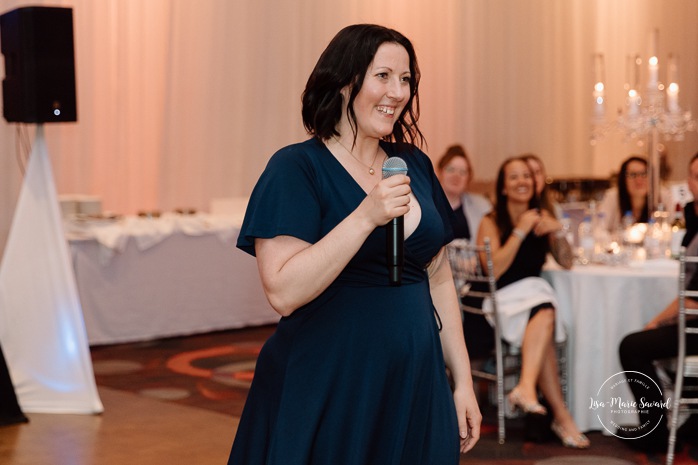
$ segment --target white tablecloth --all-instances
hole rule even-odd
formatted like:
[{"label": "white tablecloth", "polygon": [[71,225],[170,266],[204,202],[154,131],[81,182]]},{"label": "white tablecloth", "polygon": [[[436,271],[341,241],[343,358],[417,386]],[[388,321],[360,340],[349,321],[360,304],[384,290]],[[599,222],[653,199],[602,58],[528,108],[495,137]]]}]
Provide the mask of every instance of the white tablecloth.
[{"label": "white tablecloth", "polygon": [[[614,413],[610,408],[590,409],[591,399],[595,397],[604,382],[613,375],[622,371],[618,353],[619,344],[625,335],[639,330],[678,295],[678,262],[667,260],[645,262],[642,266],[614,267],[597,265],[575,266],[572,270],[546,269],[542,276],[551,283],[557,293],[559,306],[558,314],[568,329],[568,386],[571,412],[581,431],[600,430],[608,434],[603,425],[612,425],[611,420],[617,424],[637,424],[637,414]],[[626,385],[619,388],[624,399],[634,399]]]},{"label": "white tablecloth", "polygon": [[209,215],[181,216],[173,215],[156,219],[128,218],[115,222],[74,223],[68,226],[68,234],[89,343],[93,345],[129,342],[279,322],[279,316],[269,305],[262,290],[255,259],[234,246],[239,230],[235,221]]}]

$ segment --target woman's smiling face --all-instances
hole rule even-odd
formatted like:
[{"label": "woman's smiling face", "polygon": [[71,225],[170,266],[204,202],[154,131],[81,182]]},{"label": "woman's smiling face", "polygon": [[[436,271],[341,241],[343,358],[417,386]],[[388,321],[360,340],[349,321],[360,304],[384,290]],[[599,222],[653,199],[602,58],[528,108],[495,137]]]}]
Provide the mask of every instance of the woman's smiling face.
[{"label": "woman's smiling face", "polygon": [[353,106],[357,121],[359,136],[382,138],[388,135],[392,134],[395,122],[404,109],[410,97],[410,82],[411,78],[409,56],[405,48],[396,43],[386,42],[380,46],[367,70],[362,86],[354,101]]},{"label": "woman's smiling face", "polygon": [[504,167],[504,193],[509,201],[528,203],[534,195],[534,180],[533,175],[529,166],[524,160],[513,160]]}]

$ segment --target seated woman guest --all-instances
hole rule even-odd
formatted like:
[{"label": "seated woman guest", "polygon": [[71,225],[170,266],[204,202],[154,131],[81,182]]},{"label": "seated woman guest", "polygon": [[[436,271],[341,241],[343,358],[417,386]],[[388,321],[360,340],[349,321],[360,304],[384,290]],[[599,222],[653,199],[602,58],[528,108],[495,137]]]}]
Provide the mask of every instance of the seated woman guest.
[{"label": "seated woman guest", "polygon": [[646,159],[639,156],[633,155],[628,158],[622,163],[618,175],[617,188],[611,188],[605,194],[598,211],[603,215],[606,229],[612,233],[621,227],[623,216],[630,211],[634,223],[647,223],[649,219],[649,212],[647,200],[648,196],[648,165]]},{"label": "seated woman guest", "polygon": [[[500,168],[496,183],[496,199],[494,211],[482,219],[477,238],[478,244],[484,244],[485,238],[490,238],[497,288],[498,307],[503,338],[510,344],[521,348],[522,365],[519,381],[509,395],[509,404],[530,414],[543,415],[548,412],[538,401],[537,390],[538,387],[551,409],[553,418],[551,428],[567,448],[588,448],[591,442],[579,430],[565,404],[561,388],[554,342],[564,340],[565,336],[561,321],[555,317],[556,300],[552,287],[539,276],[549,251],[562,267],[569,268],[572,264],[572,251],[567,241],[559,233],[562,228],[561,223],[546,210],[538,208],[534,177],[530,167],[524,159],[518,157],[506,160]],[[489,303],[485,301],[482,309],[487,312]]]},{"label": "seated woman guest", "polygon": [[[614,232],[620,229],[625,215],[630,212],[634,223],[647,223],[651,215],[648,204],[649,179],[648,164],[647,160],[640,156],[632,155],[623,162],[618,173],[618,187],[608,189],[603,198],[599,207],[599,212],[603,218],[603,223],[607,231]],[[666,209],[674,205],[668,189],[660,189],[659,200]]]},{"label": "seated woman guest", "polygon": [[473,170],[469,159],[462,145],[451,145],[439,161],[437,167],[437,176],[455,214],[455,221],[453,225],[454,238],[470,239],[476,235],[482,217],[492,210],[492,205],[484,196],[469,192],[468,189],[473,177]]}]

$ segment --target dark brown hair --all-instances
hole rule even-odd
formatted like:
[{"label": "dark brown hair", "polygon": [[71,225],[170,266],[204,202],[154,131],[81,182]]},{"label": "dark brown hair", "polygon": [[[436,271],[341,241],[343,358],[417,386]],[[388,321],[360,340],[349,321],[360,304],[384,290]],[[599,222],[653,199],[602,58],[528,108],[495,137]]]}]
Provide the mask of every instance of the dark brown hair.
[{"label": "dark brown hair", "polygon": [[309,133],[323,140],[339,135],[336,128],[341,118],[343,99],[341,91],[347,86],[351,87],[346,112],[356,140],[357,122],[353,107],[354,101],[362,86],[366,71],[372,62],[379,47],[385,43],[395,43],[404,47],[408,54],[410,65],[410,97],[405,107],[395,122],[392,134],[384,138],[400,143],[409,142],[421,147],[424,143],[424,137],[418,127],[419,109],[418,87],[420,76],[415,51],[410,41],[399,32],[382,26],[370,24],[358,24],[346,27],[338,32],[321,55],[308,80],[302,96],[302,116],[304,126]]}]

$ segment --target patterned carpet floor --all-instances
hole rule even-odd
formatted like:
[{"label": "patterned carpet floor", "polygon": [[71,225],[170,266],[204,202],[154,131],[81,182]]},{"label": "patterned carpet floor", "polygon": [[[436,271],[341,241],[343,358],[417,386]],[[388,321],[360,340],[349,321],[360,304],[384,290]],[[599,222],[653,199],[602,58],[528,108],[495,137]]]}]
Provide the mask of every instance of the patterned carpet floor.
[{"label": "patterned carpet floor", "polygon": [[[276,328],[272,325],[135,343],[91,347],[91,351],[97,384],[102,386],[134,393],[148,397],[214,411],[231,416],[240,416],[254,372],[256,358],[263,344]],[[593,431],[589,435],[593,447],[584,451],[566,449],[554,438],[541,443],[526,441],[526,425],[522,418],[507,422],[507,442],[500,446],[496,439],[496,413],[493,407],[481,404],[484,416],[482,437],[475,449],[461,459],[461,463],[480,465],[495,463],[502,465],[592,465],[663,464],[665,459],[664,455],[647,455],[633,451],[618,439]],[[675,465],[698,464],[698,449],[686,446],[676,458]]]},{"label": "patterned carpet floor", "polygon": [[274,332],[274,325],[248,329],[220,332],[134,343],[91,347],[91,352],[97,384],[112,388],[195,407],[207,409],[234,416],[240,416],[253,375],[256,358],[264,342]]}]

